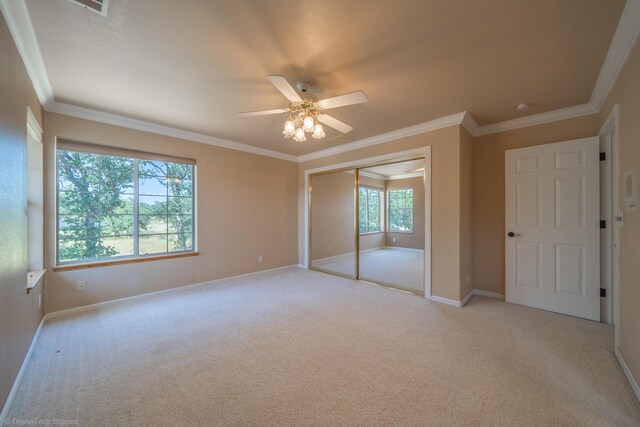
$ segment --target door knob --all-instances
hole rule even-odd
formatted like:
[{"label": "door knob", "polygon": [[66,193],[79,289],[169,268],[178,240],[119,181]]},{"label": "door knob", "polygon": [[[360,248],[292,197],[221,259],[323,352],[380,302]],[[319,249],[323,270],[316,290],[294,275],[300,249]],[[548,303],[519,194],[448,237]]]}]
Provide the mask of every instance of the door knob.
[{"label": "door knob", "polygon": [[520,234],[512,232],[509,232],[507,233],[508,237],[519,237],[523,235]]}]

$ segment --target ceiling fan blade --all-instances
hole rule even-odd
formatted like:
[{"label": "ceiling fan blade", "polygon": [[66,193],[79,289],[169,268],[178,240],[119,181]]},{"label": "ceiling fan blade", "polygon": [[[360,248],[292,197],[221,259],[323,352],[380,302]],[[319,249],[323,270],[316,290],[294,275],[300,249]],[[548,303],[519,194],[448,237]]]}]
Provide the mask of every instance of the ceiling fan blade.
[{"label": "ceiling fan blade", "polygon": [[366,94],[362,91],[358,91],[322,100],[317,102],[320,108],[325,109],[329,109],[334,108],[367,102]]},{"label": "ceiling fan blade", "polygon": [[267,77],[276,88],[291,102],[301,102],[302,99],[295,90],[288,82],[284,77],[276,75],[269,75]]},{"label": "ceiling fan blade", "polygon": [[265,115],[278,114],[283,113],[287,111],[286,109],[274,109],[272,110],[264,110],[260,111],[248,112],[237,113],[238,117],[243,117],[260,116]]},{"label": "ceiling fan blade", "polygon": [[318,114],[318,120],[324,124],[330,127],[335,129],[344,134],[346,134],[353,130],[353,127],[333,117],[326,114]]}]

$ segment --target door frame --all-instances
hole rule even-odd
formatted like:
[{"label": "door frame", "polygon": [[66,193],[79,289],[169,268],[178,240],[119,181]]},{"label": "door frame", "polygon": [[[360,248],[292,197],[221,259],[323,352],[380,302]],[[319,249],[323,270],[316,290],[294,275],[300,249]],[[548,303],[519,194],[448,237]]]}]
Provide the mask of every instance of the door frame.
[{"label": "door frame", "polygon": [[[304,175],[304,268],[310,269],[310,200],[310,176],[312,175],[343,170],[360,169],[384,163],[396,162],[423,157],[425,164],[424,178],[425,206],[425,229],[424,266],[424,298],[431,300],[431,162],[431,145],[419,148],[397,152],[319,167],[305,170]],[[356,242],[358,236],[356,226]],[[355,218],[357,218],[357,208],[356,213]]]},{"label": "door frame", "polygon": [[606,153],[606,161],[609,162],[609,169],[610,173],[605,177],[605,185],[611,195],[610,206],[610,218],[607,218],[607,225],[611,227],[611,232],[609,236],[609,242],[601,242],[601,245],[608,243],[611,249],[608,259],[610,268],[608,270],[608,278],[611,285],[610,293],[607,297],[610,310],[605,323],[613,323],[615,332],[615,348],[618,348],[619,333],[618,329],[619,309],[619,266],[618,262],[619,256],[619,228],[622,224],[623,213],[620,210],[618,188],[620,176],[619,159],[619,107],[617,103],[612,109],[599,131],[600,142],[602,148],[604,138],[613,136],[610,140],[610,145]]}]

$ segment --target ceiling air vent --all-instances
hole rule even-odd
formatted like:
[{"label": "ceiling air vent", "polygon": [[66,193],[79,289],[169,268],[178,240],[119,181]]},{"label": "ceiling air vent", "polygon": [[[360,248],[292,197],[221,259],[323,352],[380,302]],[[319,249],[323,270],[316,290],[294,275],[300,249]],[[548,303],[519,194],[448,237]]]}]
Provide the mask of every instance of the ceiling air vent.
[{"label": "ceiling air vent", "polygon": [[73,3],[78,5],[86,9],[94,12],[106,17],[107,13],[108,5],[108,0],[68,0]]}]

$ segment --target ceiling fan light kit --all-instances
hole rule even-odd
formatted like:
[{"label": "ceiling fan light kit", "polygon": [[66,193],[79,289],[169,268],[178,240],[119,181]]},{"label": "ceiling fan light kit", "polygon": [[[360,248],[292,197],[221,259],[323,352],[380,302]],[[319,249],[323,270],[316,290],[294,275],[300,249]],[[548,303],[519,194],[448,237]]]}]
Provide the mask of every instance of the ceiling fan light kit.
[{"label": "ceiling fan light kit", "polygon": [[297,102],[291,103],[288,109],[289,115],[284,127],[283,134],[285,138],[292,138],[297,142],[302,142],[306,141],[306,133],[311,133],[314,139],[320,139],[326,137],[322,124],[318,122],[319,111],[319,107],[314,101],[307,99],[302,99],[301,102]]},{"label": "ceiling fan light kit", "polygon": [[[290,102],[289,108],[239,113],[238,116],[243,117],[277,114],[288,112],[288,117],[284,125],[283,134],[284,138],[288,139],[292,138],[295,142],[303,142],[307,140],[306,135],[309,132],[314,139],[323,139],[326,135],[322,123],[344,134],[350,132],[353,128],[337,119],[321,112],[323,110],[367,102],[367,98],[364,92],[358,91],[322,100],[316,102],[310,99],[302,99],[284,77],[272,75],[267,77],[271,82]],[[297,86],[300,91],[306,93],[311,89],[308,82],[300,82]]]}]

